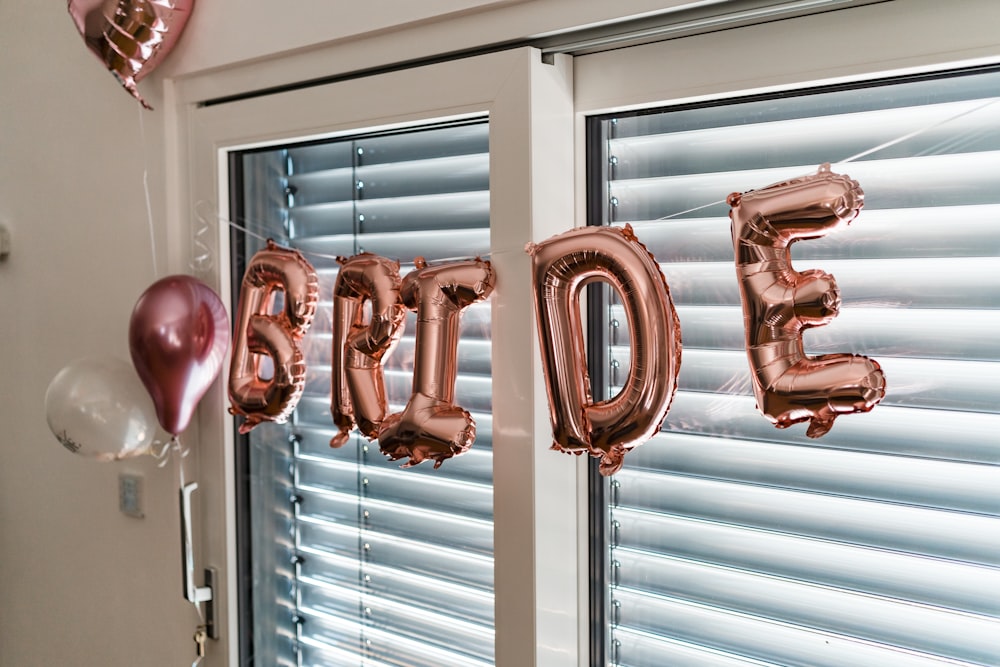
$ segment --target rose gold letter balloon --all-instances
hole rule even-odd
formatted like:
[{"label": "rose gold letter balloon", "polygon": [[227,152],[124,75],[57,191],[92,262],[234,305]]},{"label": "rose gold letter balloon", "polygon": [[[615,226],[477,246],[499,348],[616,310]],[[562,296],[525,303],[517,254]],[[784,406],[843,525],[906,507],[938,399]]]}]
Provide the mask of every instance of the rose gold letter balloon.
[{"label": "rose gold letter balloon", "polygon": [[169,434],[176,435],[186,429],[198,403],[220,371],[229,341],[229,321],[220,299],[207,285],[190,276],[174,275],[161,279],[149,287],[140,297],[131,316],[129,331],[129,346],[134,366],[153,401],[159,423]]},{"label": "rose gold letter balloon", "polygon": [[878,364],[869,358],[853,354],[804,355],[802,330],[830,323],[840,309],[840,293],[832,276],[816,269],[799,273],[791,267],[790,245],[797,240],[818,238],[854,219],[863,205],[863,192],[857,182],[844,175],[832,173],[827,163],[815,174],[729,197],[736,267],[744,314],[747,351],[758,409],[779,428],[809,420],[807,435],[816,439],[829,431],[837,415],[870,411],[885,395],[885,380]]},{"label": "rose gold letter balloon", "polygon": [[[398,263],[369,253],[362,253],[343,261],[334,287],[331,413],[340,433],[331,440],[331,446],[338,447],[347,442],[348,432],[356,425],[369,440],[376,438],[387,411],[387,405],[382,364],[384,357],[391,353],[404,331],[406,310],[400,298],[401,282]],[[368,324],[364,322],[364,300],[371,301],[371,315]]]},{"label": "rose gold letter balloon", "polygon": [[135,84],[153,71],[173,47],[180,35],[191,12],[195,0],[68,0],[68,11],[87,46],[117,79],[125,89],[145,107],[151,108],[139,94]]},{"label": "rose gold letter balloon", "polygon": [[[244,434],[263,421],[284,423],[294,409],[303,391],[305,382],[305,364],[299,342],[312,323],[318,301],[318,280],[315,270],[298,251],[279,247],[269,240],[267,248],[256,253],[249,263],[242,281],[229,380],[230,412],[247,417],[239,430]],[[273,361],[273,375],[266,379],[261,376],[262,354]],[[284,293],[284,307],[280,314],[272,314],[278,290]]]},{"label": "rose gold letter balloon", "polygon": [[[590,227],[571,230],[528,248],[533,257],[534,297],[543,367],[549,398],[555,450],[580,454],[585,451],[600,459],[600,473],[610,476],[621,467],[625,453],[655,435],[665,418],[674,394],[681,360],[681,329],[666,282],[657,262],[634,235],[630,228]],[[631,362],[629,374],[620,393],[607,401],[593,402],[587,367],[579,300],[584,286],[595,280],[606,281],[621,295],[631,335]]]},{"label": "rose gold letter balloon", "polygon": [[445,460],[468,451],[475,439],[475,423],[469,412],[454,404],[460,315],[465,308],[488,297],[494,286],[495,278],[491,263],[478,259],[429,267],[418,257],[416,270],[407,275],[403,282],[401,294],[404,303],[409,309],[417,311],[416,345],[412,394],[403,412],[392,414],[384,420],[379,434],[380,450],[391,460],[410,457],[404,467],[415,465],[425,460],[433,460],[435,469]]}]

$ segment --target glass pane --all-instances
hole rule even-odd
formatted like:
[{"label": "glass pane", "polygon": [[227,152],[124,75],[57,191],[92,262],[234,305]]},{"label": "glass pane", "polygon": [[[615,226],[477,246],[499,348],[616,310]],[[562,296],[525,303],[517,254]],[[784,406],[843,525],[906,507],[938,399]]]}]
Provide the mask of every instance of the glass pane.
[{"label": "glass pane", "polygon": [[[664,109],[598,120],[602,152],[589,158],[607,166],[594,224],[630,225],[661,264],[681,321],[684,352],[677,394],[660,434],[628,455],[609,487],[607,610],[612,625],[607,663],[631,667],[659,667],[664,664],[871,665],[998,664],[1000,617],[1000,443],[1000,257],[1000,72],[987,72],[679,109]],[[834,323],[805,332],[806,353],[858,353],[877,359],[887,378],[887,397],[871,413],[841,416],[826,437],[807,438],[804,424],[777,431],[757,410],[752,392],[726,196],[813,172],[823,162],[859,181],[865,192],[865,208],[847,230],[793,244],[794,268],[826,270],[836,278],[843,304]],[[631,362],[629,327],[624,311],[612,293],[601,316],[608,335],[604,390],[612,397],[625,383]]]},{"label": "glass pane", "polygon": [[[474,415],[477,434],[473,449],[433,470],[431,462],[403,470],[380,453],[378,442],[368,442],[356,430],[346,445],[333,449],[329,443],[336,430],[330,414],[333,288],[340,268],[337,259],[366,251],[399,261],[402,276],[413,270],[417,255],[432,263],[489,254],[488,125],[479,122],[247,152],[238,156],[242,193],[239,220],[249,231],[236,246],[248,259],[266,236],[302,251],[320,275],[320,300],[317,315],[302,344],[308,368],[305,392],[289,425],[261,424],[248,435],[249,493],[254,664],[326,665],[345,664],[425,666],[493,664],[493,560],[491,424],[490,303],[469,306],[461,318],[456,402]],[[402,410],[411,394],[417,318],[410,312],[400,344],[384,362],[387,395],[392,413]]]}]

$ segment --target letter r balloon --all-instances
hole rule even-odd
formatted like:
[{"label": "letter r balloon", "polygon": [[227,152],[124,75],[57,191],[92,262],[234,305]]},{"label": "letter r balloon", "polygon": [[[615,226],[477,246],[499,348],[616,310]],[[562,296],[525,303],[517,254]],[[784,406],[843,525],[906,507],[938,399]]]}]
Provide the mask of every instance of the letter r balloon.
[{"label": "letter r balloon", "polygon": [[[398,263],[370,253],[363,253],[341,261],[341,267],[334,287],[333,304],[333,337],[331,387],[331,409],[333,420],[339,431],[331,441],[331,446],[339,447],[347,442],[349,431],[356,425],[368,439],[375,439],[388,410],[384,379],[383,359],[391,353],[402,335],[405,323],[406,309],[400,297],[401,280]],[[363,306],[366,300],[371,304],[370,318],[365,322]]]},{"label": "letter r balloon", "polygon": [[832,276],[820,270],[795,271],[791,266],[790,245],[798,240],[819,238],[855,219],[863,205],[863,192],[858,183],[847,176],[833,173],[827,163],[815,174],[775,184],[759,190],[729,196],[736,267],[743,309],[747,352],[758,409],[780,429],[808,420],[807,436],[817,438],[829,432],[837,415],[869,411],[885,396],[885,379],[878,363],[864,356],[849,354],[805,355],[802,334],[804,329],[828,324],[838,313],[841,301],[839,290]]}]

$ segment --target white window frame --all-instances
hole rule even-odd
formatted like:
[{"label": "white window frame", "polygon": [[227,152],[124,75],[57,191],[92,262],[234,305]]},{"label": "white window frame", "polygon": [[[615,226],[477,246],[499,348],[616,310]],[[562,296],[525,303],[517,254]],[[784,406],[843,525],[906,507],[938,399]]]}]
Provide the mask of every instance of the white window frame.
[{"label": "white window frame", "polygon": [[[219,104],[201,105],[189,95],[205,85],[200,80],[174,82],[171,90],[180,150],[173,158],[172,199],[184,204],[170,213],[169,264],[181,272],[195,253],[190,242],[206,215],[228,219],[228,154],[236,150],[487,115],[490,123],[491,256],[499,281],[492,301],[495,585],[496,664],[511,666],[575,667],[588,659],[579,654],[586,641],[586,529],[586,470],[585,461],[549,453],[551,434],[531,302],[530,261],[524,247],[573,226],[572,58],[559,56],[546,65],[537,49],[519,49]],[[201,481],[200,562],[220,568],[220,644],[205,657],[204,666],[239,665],[236,588],[235,490],[232,423],[222,383],[216,383],[201,407],[196,427],[186,435],[197,455],[196,478]],[[228,224],[218,224],[214,267],[198,275],[229,299]]]},{"label": "white window frame", "polygon": [[[490,116],[491,257],[499,278],[493,305],[495,569],[496,607],[496,664],[500,667],[585,667],[588,663],[587,471],[585,459],[550,453],[551,432],[531,306],[529,259],[523,246],[585,223],[585,120],[590,115],[989,64],[1000,63],[1000,6],[993,0],[898,0],[578,57],[555,56],[553,65],[544,64],[538,50],[523,48],[202,107],[212,90],[254,90],[254,64],[166,81],[168,260],[171,272],[188,272],[198,218],[210,211],[227,220],[229,151],[453,118]],[[223,383],[215,383],[186,436],[197,460],[192,468],[199,483],[198,563],[220,567],[220,640],[202,664],[207,667],[238,666],[233,439]],[[214,246],[215,266],[199,275],[229,300],[228,228],[220,223]],[[325,50],[276,57],[265,64],[271,78],[278,66],[289,72],[314,71]]]}]

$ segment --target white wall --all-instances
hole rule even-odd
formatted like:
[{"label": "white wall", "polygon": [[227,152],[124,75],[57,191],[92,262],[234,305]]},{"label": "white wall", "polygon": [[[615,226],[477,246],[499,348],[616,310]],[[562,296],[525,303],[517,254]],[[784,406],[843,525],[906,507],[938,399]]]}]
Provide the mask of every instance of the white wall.
[{"label": "white wall", "polygon": [[[84,47],[60,0],[0,0],[0,221],[13,231],[13,253],[0,270],[0,665],[158,666],[191,664],[195,613],[181,597],[176,487],[173,469],[160,470],[148,459],[120,465],[102,465],[73,456],[60,447],[46,426],[42,399],[50,378],[69,362],[88,355],[113,354],[128,359],[126,335],[130,311],[140,293],[154,280],[143,186],[143,169],[147,169],[161,273],[167,263],[167,208],[165,155],[177,149],[163,140],[172,133],[162,88],[168,78],[187,80],[187,95],[210,97],[490,44],[683,4],[683,0],[369,0],[363,12],[343,13],[344,4],[320,0],[199,0],[185,36],[157,75],[139,85],[158,111],[141,115],[137,106]],[[146,518],[132,520],[117,511],[117,474],[124,469],[145,475]],[[290,70],[282,56],[322,49],[322,55]],[[182,267],[172,255],[170,269]]]},{"label": "white wall", "polygon": [[[72,455],[60,447],[45,423],[43,396],[49,381],[67,362],[89,355],[114,354],[128,360],[127,329],[132,304],[153,278],[143,192],[144,154],[149,159],[154,211],[162,208],[160,122],[153,114],[146,117],[147,147],[143,149],[138,108],[83,46],[62,2],[2,1],[0,11],[0,219],[12,230],[13,252],[0,266],[0,646],[1,665],[177,665],[193,654],[186,638],[195,621],[181,597],[176,497],[169,471],[156,469],[149,459],[125,465],[102,465]],[[125,469],[146,475],[146,519],[131,519],[117,511],[117,474]]]},{"label": "white wall", "polygon": [[[139,85],[157,111],[140,115],[138,107],[84,47],[61,1],[1,0],[0,17],[0,221],[13,232],[13,252],[0,270],[0,665],[160,666],[189,664],[194,657],[192,635],[198,617],[181,597],[176,486],[174,469],[158,469],[150,458],[113,466],[80,459],[61,448],[46,426],[43,404],[44,390],[57,371],[73,360],[90,355],[114,354],[128,360],[127,327],[134,301],[155,278],[143,190],[143,170],[147,168],[162,276],[166,263],[164,136],[168,134],[162,91],[163,80],[332,43],[347,45],[343,60],[317,59],[313,70],[290,72],[263,60],[242,85],[248,88],[450,51],[682,3],[645,0],[611,3],[588,0],[372,0],[363,12],[342,12],[344,4],[318,0],[278,3],[267,0],[200,0],[181,42],[156,76]],[[117,511],[117,474],[125,469],[145,475],[145,519],[129,518]],[[399,32],[402,23],[412,23],[409,39]],[[447,21],[430,21],[435,14],[447,15]]]}]

